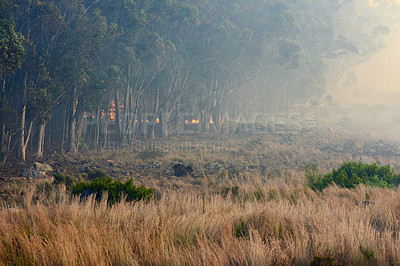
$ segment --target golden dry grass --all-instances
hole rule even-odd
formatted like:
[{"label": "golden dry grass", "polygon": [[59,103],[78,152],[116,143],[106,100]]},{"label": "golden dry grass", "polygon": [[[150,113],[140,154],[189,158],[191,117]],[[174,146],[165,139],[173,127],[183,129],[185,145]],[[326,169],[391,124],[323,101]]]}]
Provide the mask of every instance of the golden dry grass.
[{"label": "golden dry grass", "polygon": [[[225,195],[192,189],[165,191],[160,199],[148,203],[138,202],[133,204],[122,202],[109,208],[105,202],[95,203],[92,199],[80,204],[79,199],[70,199],[67,193],[61,189],[48,196],[31,190],[26,194],[22,205],[14,208],[0,207],[0,263],[5,264],[27,265],[32,264],[59,265],[103,265],[108,264],[131,265],[229,265],[308,264],[312,261],[317,262],[352,264],[398,264],[400,255],[400,191],[361,187],[354,190],[329,187],[321,196],[299,184],[288,184],[283,180],[274,179],[260,186],[248,185],[240,187],[239,197],[231,194]],[[376,204],[364,207],[362,203],[367,193]]]}]

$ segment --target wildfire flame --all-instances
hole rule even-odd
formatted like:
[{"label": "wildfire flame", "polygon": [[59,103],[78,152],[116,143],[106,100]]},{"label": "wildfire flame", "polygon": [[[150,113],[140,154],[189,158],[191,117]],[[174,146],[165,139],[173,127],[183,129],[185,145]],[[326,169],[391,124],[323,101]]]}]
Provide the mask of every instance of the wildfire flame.
[{"label": "wildfire flame", "polygon": [[116,120],[116,116],[115,101],[113,101],[115,100],[111,101],[109,110],[110,112],[109,122],[110,121],[114,121]]},{"label": "wildfire flame", "polygon": [[[108,121],[116,121],[116,105],[114,100],[113,99],[110,103],[108,110],[110,112],[107,114],[105,109],[101,110],[101,117],[102,119],[107,118]],[[200,124],[200,119],[196,118],[192,118],[194,119],[187,119],[184,121],[186,125],[193,124]],[[85,118],[91,117],[93,118],[96,116],[92,113],[89,113],[85,112],[84,115]],[[124,105],[120,105],[118,109],[119,109],[120,114],[124,113],[125,106]],[[209,124],[214,124],[214,122],[212,116],[210,116]],[[156,123],[159,124],[160,122],[160,118],[156,118]],[[146,119],[145,121],[146,123],[150,123],[150,119]],[[138,122],[137,118],[134,122]],[[143,118],[140,122],[144,122]]]},{"label": "wildfire flame", "polygon": [[185,120],[185,124],[191,124],[189,123],[194,124],[199,124],[200,122],[200,120],[198,119],[194,119],[190,120]]},{"label": "wildfire flame", "polygon": [[95,116],[93,112],[84,112],[84,118],[90,118],[88,117],[92,118],[95,118]]},{"label": "wildfire flame", "polygon": [[[116,119],[116,105],[114,100],[112,100],[109,107],[109,116],[108,121],[115,121]],[[120,105],[118,109],[119,109],[119,113],[122,114],[124,111],[124,105]],[[103,113],[104,109],[102,112],[102,116],[103,118]]]}]

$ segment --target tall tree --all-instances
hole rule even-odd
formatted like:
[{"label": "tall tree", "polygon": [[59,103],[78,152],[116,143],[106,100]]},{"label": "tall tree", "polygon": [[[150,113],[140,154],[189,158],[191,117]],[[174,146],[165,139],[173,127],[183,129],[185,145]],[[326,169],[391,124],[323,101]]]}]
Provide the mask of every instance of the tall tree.
[{"label": "tall tree", "polygon": [[7,76],[12,75],[16,69],[20,68],[22,64],[24,52],[23,39],[22,35],[15,32],[15,27],[13,21],[6,19],[0,19],[0,78],[1,82],[0,105],[0,147],[0,158],[4,163],[10,150],[11,136],[11,125],[13,121],[13,117],[15,114],[10,105],[7,98],[6,81]]}]

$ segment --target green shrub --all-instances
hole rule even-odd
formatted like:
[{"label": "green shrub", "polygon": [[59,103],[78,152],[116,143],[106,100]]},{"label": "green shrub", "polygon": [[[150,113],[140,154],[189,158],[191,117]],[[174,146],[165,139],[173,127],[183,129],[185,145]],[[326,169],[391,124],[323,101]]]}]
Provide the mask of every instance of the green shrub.
[{"label": "green shrub", "polygon": [[104,192],[108,192],[108,203],[112,204],[116,203],[120,201],[123,195],[125,195],[128,202],[142,200],[148,200],[154,198],[155,190],[152,188],[138,187],[134,186],[132,179],[122,182],[118,180],[113,180],[111,177],[107,176],[99,179],[99,176],[90,182],[79,182],[72,186],[71,191],[72,195],[86,195],[96,193],[96,200],[100,200]]},{"label": "green shrub", "polygon": [[235,226],[235,230],[234,234],[236,238],[243,238],[241,237],[248,238],[249,236],[249,226],[246,222],[242,221],[241,220],[240,224],[239,224]]},{"label": "green shrub", "polygon": [[389,187],[390,188],[399,185],[400,181],[400,175],[395,175],[392,171],[389,165],[379,166],[375,163],[371,164],[365,164],[361,162],[348,162],[343,164],[340,168],[324,175],[315,173],[307,175],[309,186],[315,190],[321,190],[333,183],[341,187],[348,188],[353,188],[360,184],[364,184],[370,186],[375,186],[385,188]]},{"label": "green shrub", "polygon": [[87,176],[88,181],[89,180],[93,180],[97,178],[103,179],[104,178],[109,176],[108,173],[100,169],[95,169],[97,170],[91,171],[89,172]]},{"label": "green shrub", "polygon": [[259,187],[258,190],[254,192],[254,197],[255,195],[256,200],[261,201],[265,199],[265,196],[263,192]]},{"label": "green shrub", "polygon": [[272,189],[272,190],[269,191],[267,197],[267,201],[278,201],[278,193],[277,191]]},{"label": "green shrub", "polygon": [[172,170],[173,168],[174,174],[175,176],[180,177],[184,177],[192,174],[193,172],[193,167],[190,165],[186,165],[180,163],[176,163],[178,164],[173,165]]},{"label": "green shrub", "polygon": [[237,200],[240,196],[239,194],[239,190],[240,190],[238,186],[234,186],[230,187],[226,187],[222,193],[222,196],[225,198],[229,193],[230,191],[232,198],[237,198]]},{"label": "green shrub", "polygon": [[159,157],[162,157],[164,154],[161,150],[157,149],[145,149],[144,151],[140,152],[138,156],[143,160],[150,160],[155,159]]},{"label": "green shrub", "polygon": [[57,185],[59,184],[63,184],[68,188],[70,188],[74,182],[74,178],[66,175],[60,174],[55,174],[53,183]]}]

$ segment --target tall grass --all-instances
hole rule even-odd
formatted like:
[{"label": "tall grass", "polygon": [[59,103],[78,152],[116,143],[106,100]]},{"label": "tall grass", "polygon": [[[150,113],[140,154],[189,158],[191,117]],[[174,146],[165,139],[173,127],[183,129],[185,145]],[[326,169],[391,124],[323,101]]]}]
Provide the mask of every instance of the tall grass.
[{"label": "tall grass", "polygon": [[[50,195],[39,194],[32,189],[25,197],[22,205],[14,208],[0,207],[0,262],[4,264],[90,265],[111,264],[134,265],[227,265],[308,264],[312,262],[330,262],[348,264],[399,264],[400,248],[400,192],[387,189],[359,187],[353,190],[343,189],[333,186],[326,189],[322,195],[300,185],[289,185],[281,180],[272,180],[261,186],[248,186],[240,189],[238,195],[199,192],[195,190],[165,191],[159,200],[132,203],[120,202],[110,207],[104,198],[99,204],[91,198],[84,202],[69,197],[63,189],[55,191]],[[362,203],[367,196],[376,203],[365,207]]]}]

